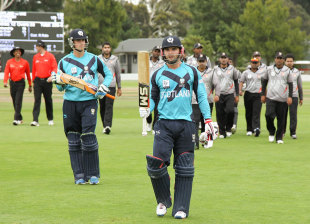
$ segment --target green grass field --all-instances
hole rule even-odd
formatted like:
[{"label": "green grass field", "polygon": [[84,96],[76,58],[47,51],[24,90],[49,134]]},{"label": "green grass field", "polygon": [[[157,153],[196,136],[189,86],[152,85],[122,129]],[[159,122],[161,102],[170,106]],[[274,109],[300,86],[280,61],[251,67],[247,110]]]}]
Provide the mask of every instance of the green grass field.
[{"label": "green grass field", "polygon": [[[262,135],[258,138],[246,136],[243,100],[241,96],[239,107],[238,131],[232,138],[216,140],[212,150],[201,149],[196,151],[194,184],[189,218],[183,221],[172,219],[170,208],[164,218],[158,218],[155,213],[156,202],[146,168],[145,154],[152,154],[153,136],[141,137],[142,120],[139,118],[137,102],[137,82],[125,81],[123,85],[123,96],[115,101],[112,133],[108,136],[102,134],[102,123],[98,122],[96,133],[99,142],[101,178],[100,185],[74,185],[67,147],[67,141],[63,132],[62,117],[62,94],[54,90],[54,115],[55,126],[48,126],[43,102],[41,106],[40,127],[31,127],[33,100],[33,94],[25,92],[22,112],[25,124],[13,127],[13,108],[9,94],[9,89],[4,89],[1,81],[0,96],[0,201],[0,223],[9,224],[25,224],[134,223],[176,223],[180,222],[193,223],[270,223],[275,224],[310,223],[310,165],[309,161],[310,155],[310,83],[304,83],[304,105],[298,110],[298,140],[292,140],[286,135],[283,146],[268,142],[264,115],[265,105],[262,112]],[[172,178],[171,189],[173,193],[174,171],[170,166],[169,171]]]}]

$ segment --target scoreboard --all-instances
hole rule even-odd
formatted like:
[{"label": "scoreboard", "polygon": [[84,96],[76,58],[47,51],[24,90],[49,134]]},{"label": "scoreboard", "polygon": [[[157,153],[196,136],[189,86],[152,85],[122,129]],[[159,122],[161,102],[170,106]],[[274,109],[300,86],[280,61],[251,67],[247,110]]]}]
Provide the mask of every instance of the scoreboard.
[{"label": "scoreboard", "polygon": [[14,46],[18,46],[24,49],[29,52],[36,52],[36,44],[37,40],[42,40],[46,44],[48,52],[64,52],[64,14],[56,12],[30,12],[0,11],[0,53],[10,51]]}]

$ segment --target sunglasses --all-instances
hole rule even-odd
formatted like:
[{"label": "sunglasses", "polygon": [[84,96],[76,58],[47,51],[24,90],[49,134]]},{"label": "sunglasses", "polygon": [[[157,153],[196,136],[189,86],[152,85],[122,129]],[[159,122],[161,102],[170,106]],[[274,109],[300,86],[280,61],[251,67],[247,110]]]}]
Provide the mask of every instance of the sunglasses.
[{"label": "sunglasses", "polygon": [[258,62],[250,62],[253,64],[258,64]]},{"label": "sunglasses", "polygon": [[276,59],[283,59],[283,57],[276,57]]},{"label": "sunglasses", "polygon": [[226,59],[228,57],[221,57],[222,59]]},{"label": "sunglasses", "polygon": [[206,61],[204,60],[199,60],[198,62],[202,63]]}]

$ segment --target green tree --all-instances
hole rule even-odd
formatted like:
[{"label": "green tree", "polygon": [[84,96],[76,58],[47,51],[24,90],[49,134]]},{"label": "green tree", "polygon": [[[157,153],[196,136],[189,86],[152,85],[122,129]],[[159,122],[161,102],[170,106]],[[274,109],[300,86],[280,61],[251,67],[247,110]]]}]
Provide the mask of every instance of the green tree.
[{"label": "green tree", "polygon": [[35,0],[15,0],[11,6],[6,10],[11,11],[40,11],[53,12],[57,12],[62,11],[64,2],[64,0],[39,0],[41,1]]},{"label": "green tree", "polygon": [[[306,5],[305,0],[303,4],[299,3],[300,4],[293,3],[296,1],[292,0],[287,0],[289,1],[285,1],[285,3],[289,8],[290,14],[290,18],[296,18],[297,16],[301,17],[303,22],[301,28],[304,31],[309,35],[310,33],[310,14],[309,16],[310,10],[310,3],[307,3]],[[309,5],[308,13],[306,9],[304,6],[308,5],[307,4]]]},{"label": "green tree", "polygon": [[201,43],[203,46],[203,51],[202,53],[206,55],[213,61],[215,60],[215,56],[212,44],[211,45],[211,41],[207,40],[203,37],[198,35],[187,35],[182,42],[182,43],[186,51],[187,55],[193,54],[193,48],[195,43]]},{"label": "green tree", "polygon": [[66,30],[68,35],[69,31],[76,28],[80,28],[84,30],[87,34],[89,39],[89,51],[96,54],[100,52],[99,48],[100,49],[102,42],[106,41],[110,42],[113,48],[117,46],[122,28],[122,24],[126,18],[126,12],[122,6],[118,1],[114,0],[66,0],[64,9],[65,17],[65,24],[68,26]]},{"label": "green tree", "polygon": [[236,49],[240,49],[241,56],[242,56],[248,59],[253,51],[258,50],[262,53],[263,58],[265,58],[268,65],[273,59],[276,51],[281,51],[285,53],[293,53],[298,58],[303,57],[306,47],[306,33],[300,30],[302,23],[301,17],[297,17],[294,19],[290,19],[289,10],[285,5],[283,0],[268,0],[264,1],[260,0],[256,0],[247,3],[244,13],[240,17],[240,24],[234,24],[233,27],[236,37],[236,41],[232,40],[232,44]]}]

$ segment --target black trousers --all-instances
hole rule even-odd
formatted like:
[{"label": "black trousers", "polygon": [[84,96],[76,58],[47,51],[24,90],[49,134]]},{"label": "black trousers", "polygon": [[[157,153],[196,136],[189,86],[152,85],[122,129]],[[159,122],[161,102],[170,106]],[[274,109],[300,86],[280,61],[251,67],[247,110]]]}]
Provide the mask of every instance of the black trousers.
[{"label": "black trousers", "polygon": [[287,113],[286,111],[285,126],[284,133],[286,133],[287,121],[288,112],[289,110],[290,120],[290,135],[294,135],[296,134],[297,122],[297,115],[298,101],[298,97],[293,97],[292,99],[292,103],[288,108]]},{"label": "black trousers", "polygon": [[[103,97],[105,98],[99,100],[100,106],[100,114],[102,122],[104,128],[108,126],[111,127],[112,127],[113,112],[113,108],[114,100],[107,97]],[[110,92],[108,93],[111,95],[115,96],[116,88],[117,87],[109,87]]]},{"label": "black trousers", "polygon": [[[284,131],[285,125],[285,121],[287,109],[288,106],[286,102],[282,102],[271,100],[267,98],[266,101],[266,109],[265,118],[266,116],[267,129],[272,136],[276,134],[276,140],[282,140],[283,138]],[[277,118],[277,129],[275,128],[274,123],[275,118]]]},{"label": "black trousers", "polygon": [[[205,131],[205,127],[204,118],[202,114],[200,114],[201,129],[201,133]],[[213,107],[213,103],[209,103],[209,104],[211,115],[212,117]]]},{"label": "black trousers", "polygon": [[260,122],[261,108],[262,106],[260,93],[253,93],[246,91],[244,95],[245,116],[246,118],[247,127],[247,131],[251,131],[251,132],[257,128],[261,129],[260,128]]},{"label": "black trousers", "polygon": [[47,118],[49,120],[53,120],[53,110],[52,91],[53,85],[51,82],[47,82],[47,78],[42,79],[37,77],[34,80],[34,96],[35,100],[33,110],[33,121],[37,121],[38,123],[39,113],[40,115],[41,98],[42,93],[45,101],[45,105]]},{"label": "black trousers", "polygon": [[219,132],[221,136],[222,135],[226,136],[226,131],[229,132],[230,132],[233,125],[234,113],[234,94],[229,94],[225,95],[221,94],[217,103],[216,101],[216,115],[219,128]]},{"label": "black trousers", "polygon": [[15,82],[11,80],[10,81],[10,93],[12,100],[15,113],[14,114],[14,120],[23,120],[21,112],[22,106],[23,97],[25,86],[25,81],[23,78],[22,80]]}]

